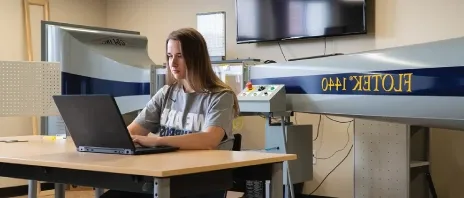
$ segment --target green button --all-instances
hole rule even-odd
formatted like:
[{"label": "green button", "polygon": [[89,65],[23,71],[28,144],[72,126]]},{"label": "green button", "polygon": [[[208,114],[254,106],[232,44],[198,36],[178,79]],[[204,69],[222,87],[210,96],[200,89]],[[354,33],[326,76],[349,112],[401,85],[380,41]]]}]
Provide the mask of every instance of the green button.
[{"label": "green button", "polygon": [[274,90],[276,88],[272,86],[270,89],[270,90]]}]

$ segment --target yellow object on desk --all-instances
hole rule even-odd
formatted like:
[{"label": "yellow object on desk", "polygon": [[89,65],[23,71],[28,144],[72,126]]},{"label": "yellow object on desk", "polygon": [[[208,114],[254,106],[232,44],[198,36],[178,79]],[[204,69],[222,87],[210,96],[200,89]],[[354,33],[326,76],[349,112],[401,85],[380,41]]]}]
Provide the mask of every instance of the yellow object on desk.
[{"label": "yellow object on desk", "polygon": [[56,134],[58,135],[43,136],[42,135],[43,139],[48,140],[53,140],[62,139],[66,139],[66,135],[64,134]]},{"label": "yellow object on desk", "polygon": [[43,139],[50,140],[56,140],[56,136],[43,136]]}]

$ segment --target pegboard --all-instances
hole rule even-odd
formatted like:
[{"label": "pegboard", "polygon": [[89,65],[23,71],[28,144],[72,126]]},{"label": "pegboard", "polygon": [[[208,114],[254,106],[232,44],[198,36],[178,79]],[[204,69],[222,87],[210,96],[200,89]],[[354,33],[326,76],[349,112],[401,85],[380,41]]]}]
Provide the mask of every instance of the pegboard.
[{"label": "pegboard", "polygon": [[408,125],[359,119],[356,119],[354,126],[354,152],[354,190],[355,198],[376,198],[380,197],[385,198],[389,197],[394,198],[409,198],[409,132]]},{"label": "pegboard", "polygon": [[61,94],[61,69],[59,63],[49,62],[36,62],[14,61],[0,61],[0,116],[45,116],[58,115],[57,109],[53,101],[52,96]]}]

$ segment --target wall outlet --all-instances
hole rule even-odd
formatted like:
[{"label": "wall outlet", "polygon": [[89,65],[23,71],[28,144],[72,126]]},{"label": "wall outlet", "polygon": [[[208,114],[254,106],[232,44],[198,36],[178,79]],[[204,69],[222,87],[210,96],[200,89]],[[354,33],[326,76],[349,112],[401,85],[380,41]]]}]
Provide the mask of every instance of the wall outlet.
[{"label": "wall outlet", "polygon": [[316,165],[316,150],[313,150],[313,165]]}]

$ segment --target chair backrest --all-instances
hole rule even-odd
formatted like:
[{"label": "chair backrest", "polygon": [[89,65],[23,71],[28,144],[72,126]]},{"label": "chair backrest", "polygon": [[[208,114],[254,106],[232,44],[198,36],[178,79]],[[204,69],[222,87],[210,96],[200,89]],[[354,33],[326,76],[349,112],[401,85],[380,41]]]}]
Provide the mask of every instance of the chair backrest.
[{"label": "chair backrest", "polygon": [[240,151],[241,149],[242,135],[240,134],[234,134],[234,140],[232,150],[235,151]]}]

